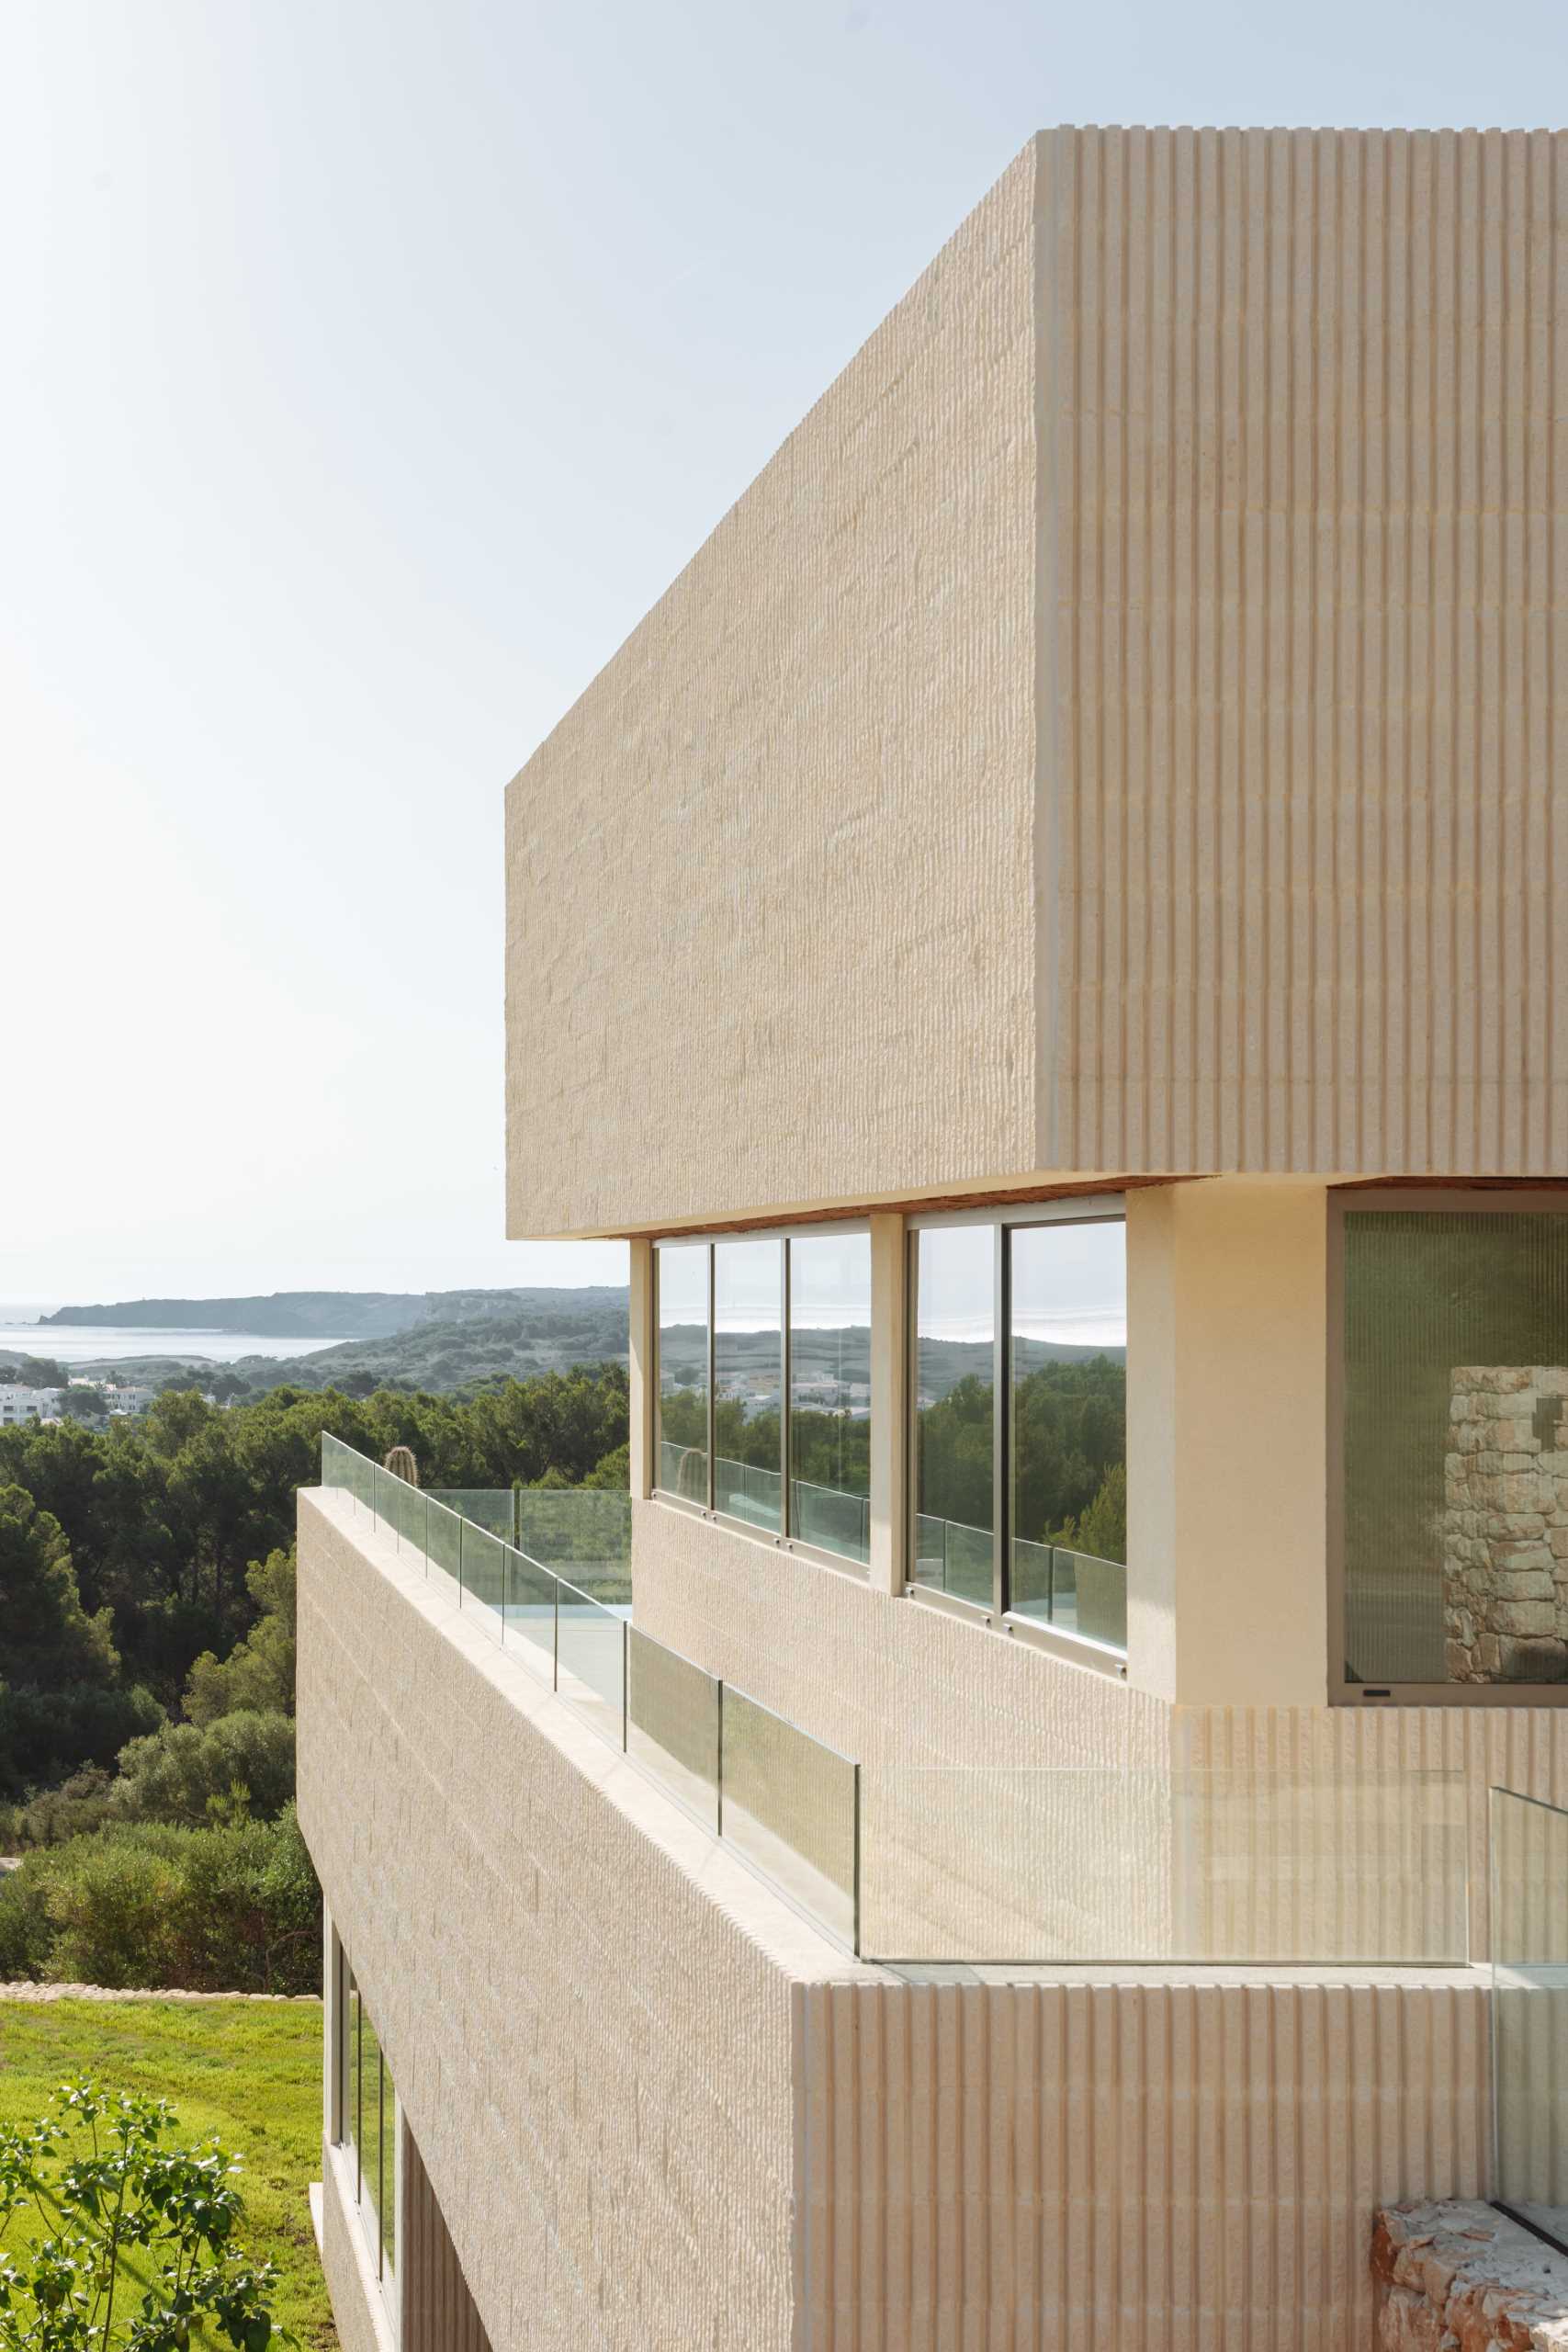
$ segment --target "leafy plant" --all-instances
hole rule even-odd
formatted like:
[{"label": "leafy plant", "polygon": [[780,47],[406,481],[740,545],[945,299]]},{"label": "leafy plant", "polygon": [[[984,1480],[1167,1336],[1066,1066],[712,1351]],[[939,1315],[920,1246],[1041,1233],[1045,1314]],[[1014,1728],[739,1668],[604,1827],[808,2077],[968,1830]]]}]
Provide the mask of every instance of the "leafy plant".
[{"label": "leafy plant", "polygon": [[179,2121],[166,2101],[105,2093],[85,2077],[61,2086],[42,2117],[28,2127],[0,2127],[0,2352],[183,2352],[203,2337],[247,2352],[295,2342],[270,2316],[279,2276],[273,2263],[250,2257],[238,2235],[244,2211],[235,2180],[240,2167],[215,2139],[195,2146],[170,2145]]}]

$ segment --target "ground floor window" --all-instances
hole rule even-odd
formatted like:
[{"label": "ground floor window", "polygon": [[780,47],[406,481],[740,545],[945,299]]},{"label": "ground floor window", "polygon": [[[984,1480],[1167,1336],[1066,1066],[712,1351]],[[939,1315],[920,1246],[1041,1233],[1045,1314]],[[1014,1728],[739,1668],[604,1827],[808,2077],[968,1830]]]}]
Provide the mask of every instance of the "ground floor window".
[{"label": "ground floor window", "polygon": [[1340,1295],[1343,1338],[1338,1430],[1345,1679],[1351,1686],[1568,1684],[1568,1210],[1523,1204],[1502,1193],[1397,1206],[1351,1195],[1341,1203]]},{"label": "ground floor window", "polygon": [[911,1577],[918,1587],[1116,1647],[1125,1648],[1127,1312],[1124,1223],[1120,1208],[1074,1201],[1004,1220],[971,1216],[919,1223],[910,1238],[913,1532]]},{"label": "ground floor window", "polygon": [[335,1954],[338,1973],[337,2034],[339,2141],[352,2155],[355,2194],[378,2277],[389,2290],[395,2269],[397,2197],[397,2101],[393,2082],[371,2015],[342,1944]]},{"label": "ground floor window", "polygon": [[863,1566],[870,1552],[871,1346],[871,1249],[868,1230],[833,1226],[794,1234],[662,1243],[656,1249],[657,1412],[657,1489],[762,1532]]}]

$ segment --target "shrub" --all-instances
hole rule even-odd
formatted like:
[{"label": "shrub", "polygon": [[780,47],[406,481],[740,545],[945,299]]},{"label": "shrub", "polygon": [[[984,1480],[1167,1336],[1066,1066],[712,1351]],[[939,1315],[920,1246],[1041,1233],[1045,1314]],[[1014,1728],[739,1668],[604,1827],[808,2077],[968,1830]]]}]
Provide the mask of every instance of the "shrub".
[{"label": "shrub", "polygon": [[91,1983],[113,1988],[296,1993],[320,1990],[321,1894],[290,1804],[277,1822],[238,1821],[196,1829],[156,1824],[117,1825],[30,1854],[0,1882],[0,1975]]},{"label": "shrub", "polygon": [[49,1911],[47,1876],[25,1861],[18,1870],[0,1876],[0,1981],[38,1981],[46,1974],[54,1943],[54,1926]]},{"label": "shrub", "polygon": [[110,1817],[126,1822],[159,1822],[194,1827],[204,1825],[239,1795],[252,1815],[266,1820],[276,1816],[292,1796],[295,1781],[295,1724],[284,1715],[241,1709],[205,1725],[167,1724],[152,1735],[129,1743],[121,1752],[119,1777],[109,1796]]},{"label": "shrub", "polygon": [[14,1852],[62,1843],[68,1838],[98,1828],[107,1817],[112,1777],[103,1767],[85,1766],[57,1789],[47,1790],[23,1803],[0,1809],[0,1845]]}]

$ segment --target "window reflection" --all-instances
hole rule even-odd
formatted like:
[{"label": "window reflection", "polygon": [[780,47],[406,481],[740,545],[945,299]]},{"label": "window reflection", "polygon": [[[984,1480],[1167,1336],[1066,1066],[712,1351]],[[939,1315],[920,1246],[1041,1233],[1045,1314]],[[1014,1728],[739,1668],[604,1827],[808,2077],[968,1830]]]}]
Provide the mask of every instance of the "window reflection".
[{"label": "window reflection", "polygon": [[1496,1684],[1568,1682],[1568,1216],[1527,1211],[1348,1211],[1344,1227],[1343,1533],[1347,1679],[1352,1682]]},{"label": "window reflection", "polygon": [[988,1604],[993,1600],[994,1359],[997,1227],[983,1225],[922,1229],[915,1238],[916,1320],[915,1413],[916,1483],[915,1577],[918,1582],[969,1600]]},{"label": "window reflection", "polygon": [[394,2268],[396,2209],[396,2099],[392,2081],[367,2005],[344,1958],[345,1997],[342,2023],[343,2136],[352,2146],[355,2157],[355,2191],[379,2278],[390,2279]]},{"label": "window reflection", "polygon": [[658,1486],[664,1491],[702,1505],[707,1503],[709,1251],[706,1244],[661,1245],[657,1251],[658,1301]]},{"label": "window reflection", "polygon": [[1125,1640],[1126,1486],[1125,1399],[1126,1320],[1125,1227],[1120,1219],[1020,1226],[1010,1230],[1010,1448],[1011,1476],[1011,1609],[1069,1632],[1122,1647]]},{"label": "window reflection", "polygon": [[790,1356],[790,1532],[801,1541],[864,1564],[869,1558],[871,1391],[871,1248],[869,1235],[824,1235],[793,1238],[789,1245]]},{"label": "window reflection", "polygon": [[717,1243],[714,1254],[715,1499],[716,1510],[767,1531],[779,1532],[783,1522],[782,1415],[783,1395],[783,1243],[773,1240]]}]

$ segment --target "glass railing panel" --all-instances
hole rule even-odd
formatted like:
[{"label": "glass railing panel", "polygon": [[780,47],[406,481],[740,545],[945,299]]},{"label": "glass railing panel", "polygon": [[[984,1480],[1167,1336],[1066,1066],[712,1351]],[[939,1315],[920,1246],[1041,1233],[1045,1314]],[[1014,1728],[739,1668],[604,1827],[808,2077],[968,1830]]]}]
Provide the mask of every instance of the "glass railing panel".
[{"label": "glass railing panel", "polygon": [[949,1595],[987,1607],[993,1602],[993,1541],[990,1531],[923,1514],[918,1521],[917,1580]]},{"label": "glass railing panel", "polygon": [[1014,1537],[1012,1546],[1010,1605],[1013,1612],[1040,1623],[1052,1623],[1052,1546]]},{"label": "glass railing panel", "polygon": [[1050,1622],[1057,1630],[1126,1653],[1126,1566],[1059,1545],[1052,1547]]},{"label": "glass railing panel", "polygon": [[627,1754],[711,1830],[716,1831],[719,1779],[720,1687],[718,1680],[691,1661],[630,1627],[627,1632]]},{"label": "glass railing panel", "polygon": [[943,1766],[866,1778],[862,1951],[868,1959],[939,1962],[1125,1962],[1460,1965],[1467,1959],[1468,1823],[1465,1781],[1456,1771],[1314,1776],[1256,1769],[1043,1770]]},{"label": "glass railing panel", "polygon": [[479,1610],[493,1621],[495,1632],[500,1635],[505,1593],[505,1561],[509,1547],[490,1532],[464,1520],[461,1526],[461,1559],[460,1580],[462,1607]]},{"label": "glass railing panel", "polygon": [[626,1627],[626,1620],[561,1579],[557,1599],[557,1693],[617,1747],[624,1745]]},{"label": "glass railing panel", "polygon": [[721,1834],[804,1913],[855,1950],[858,1926],[858,1776],[856,1765],[728,1684],[723,1693]]},{"label": "glass railing panel", "polygon": [[659,1446],[659,1488],[664,1492],[705,1508],[707,1503],[707,1457],[705,1449],[662,1440]]},{"label": "glass railing panel", "polygon": [[799,1541],[863,1565],[869,1561],[869,1498],[864,1496],[795,1478],[790,1487],[790,1527],[792,1535]]},{"label": "glass railing panel", "polygon": [[444,1506],[509,1544],[516,1540],[513,1488],[432,1487],[426,1490]]},{"label": "glass railing panel", "polygon": [[715,1507],[718,1510],[770,1532],[776,1532],[781,1524],[783,1476],[776,1470],[716,1455],[715,1468]]},{"label": "glass railing panel", "polygon": [[506,1645],[529,1669],[547,1680],[554,1679],[557,1599],[558,1580],[554,1574],[514,1548],[507,1546],[503,1565],[503,1606]]},{"label": "glass railing panel", "polygon": [[457,1585],[461,1577],[464,1521],[457,1511],[446,1506],[432,1493],[425,1497],[426,1557],[431,1567],[446,1574]]},{"label": "glass railing panel", "polygon": [[1568,2249],[1568,1812],[1496,1788],[1491,1791],[1493,2005],[1495,2200]]},{"label": "glass railing panel", "polygon": [[631,1603],[630,1546],[632,1505],[626,1490],[525,1488],[517,1492],[517,1544],[529,1557],[550,1567],[604,1605],[629,1613]]}]

